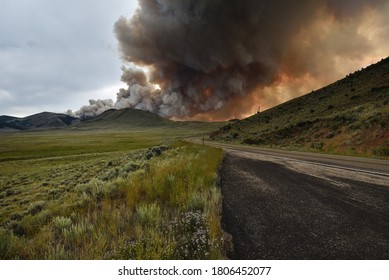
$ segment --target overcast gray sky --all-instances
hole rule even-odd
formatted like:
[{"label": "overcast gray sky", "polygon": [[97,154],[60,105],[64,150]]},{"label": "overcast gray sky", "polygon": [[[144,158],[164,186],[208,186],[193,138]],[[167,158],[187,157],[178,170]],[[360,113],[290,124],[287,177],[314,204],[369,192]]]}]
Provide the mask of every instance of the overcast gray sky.
[{"label": "overcast gray sky", "polygon": [[89,99],[106,98],[115,99],[117,90],[124,85],[119,80],[122,73],[120,68],[123,63],[117,49],[117,41],[113,32],[113,26],[121,15],[128,17],[132,15],[137,6],[137,0],[0,0],[0,115],[24,116],[44,111],[64,112],[68,109],[77,110],[83,105],[87,104]]}]

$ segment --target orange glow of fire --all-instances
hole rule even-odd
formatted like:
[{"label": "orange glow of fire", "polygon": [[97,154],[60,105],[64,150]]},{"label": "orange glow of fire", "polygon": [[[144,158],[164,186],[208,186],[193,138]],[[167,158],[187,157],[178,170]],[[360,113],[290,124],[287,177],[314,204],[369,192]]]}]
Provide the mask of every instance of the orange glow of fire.
[{"label": "orange glow of fire", "polygon": [[209,86],[210,87],[207,87],[203,89],[202,88],[202,93],[203,97],[208,98],[212,96],[214,92],[214,89],[213,88]]}]

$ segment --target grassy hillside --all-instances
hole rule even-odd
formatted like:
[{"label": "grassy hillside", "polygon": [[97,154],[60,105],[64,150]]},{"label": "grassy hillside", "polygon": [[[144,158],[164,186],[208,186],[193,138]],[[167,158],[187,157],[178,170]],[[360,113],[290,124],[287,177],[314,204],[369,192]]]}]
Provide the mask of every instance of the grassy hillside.
[{"label": "grassy hillside", "polygon": [[357,155],[385,157],[389,157],[389,57],[373,65],[349,75],[345,78],[323,88],[232,124],[226,126],[211,134],[211,139],[245,144],[334,153]]},{"label": "grassy hillside", "polygon": [[161,127],[165,127],[171,125],[173,122],[167,119],[161,117],[156,114],[151,113],[140,110],[134,109],[122,109],[118,110],[112,109],[104,112],[98,116],[91,120],[86,121],[77,125],[77,127],[90,129],[92,128],[96,128],[100,129],[105,128],[111,129],[112,128],[138,128]]},{"label": "grassy hillside", "polygon": [[220,225],[220,193],[216,185],[217,172],[223,151],[177,141],[174,129],[162,133],[155,129],[141,132],[119,131],[58,131],[11,133],[2,135],[0,145],[0,259],[215,259],[224,258],[222,233]]},{"label": "grassy hillside", "polygon": [[209,133],[218,129],[226,124],[226,122],[209,122],[185,121],[174,121],[166,119],[156,114],[135,109],[123,109],[117,110],[113,109],[105,112],[91,120],[75,124],[68,127],[65,129],[75,132],[85,131],[87,132],[96,131],[136,132],[147,133],[148,130],[154,135],[159,134],[161,139],[172,137],[180,138],[182,137],[203,135]]}]

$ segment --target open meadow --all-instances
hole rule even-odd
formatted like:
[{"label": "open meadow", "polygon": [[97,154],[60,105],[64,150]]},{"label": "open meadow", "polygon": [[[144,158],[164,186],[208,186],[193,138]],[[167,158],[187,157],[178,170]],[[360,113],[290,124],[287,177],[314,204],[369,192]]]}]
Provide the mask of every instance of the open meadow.
[{"label": "open meadow", "polygon": [[204,131],[177,127],[169,129],[146,129],[135,132],[98,130],[83,131],[61,130],[0,134],[0,259],[217,259],[224,258],[224,244],[220,221],[220,191],[216,185],[218,170],[222,157],[222,150],[188,143],[178,140],[184,136],[198,135]]}]

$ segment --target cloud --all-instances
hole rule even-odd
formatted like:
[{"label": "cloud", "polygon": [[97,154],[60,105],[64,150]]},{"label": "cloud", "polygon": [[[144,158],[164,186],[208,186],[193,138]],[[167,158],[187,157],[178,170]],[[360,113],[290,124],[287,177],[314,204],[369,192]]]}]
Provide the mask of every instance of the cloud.
[{"label": "cloud", "polygon": [[[130,15],[135,8],[136,2],[126,0],[104,1],[85,0],[81,1],[21,0],[17,1],[1,0],[0,19],[0,88],[8,92],[13,98],[0,103],[0,114],[13,114],[13,108],[18,108],[18,112],[25,108],[25,114],[38,113],[30,110],[56,110],[62,112],[69,108],[78,108],[88,100],[94,98],[94,92],[98,93],[110,86],[119,82],[121,62],[117,51],[116,40],[113,34],[113,27],[114,23],[120,15]],[[113,98],[117,89],[111,92]]]},{"label": "cloud", "polygon": [[11,100],[13,99],[11,95],[8,91],[0,89],[0,101],[4,102],[6,100]]}]

